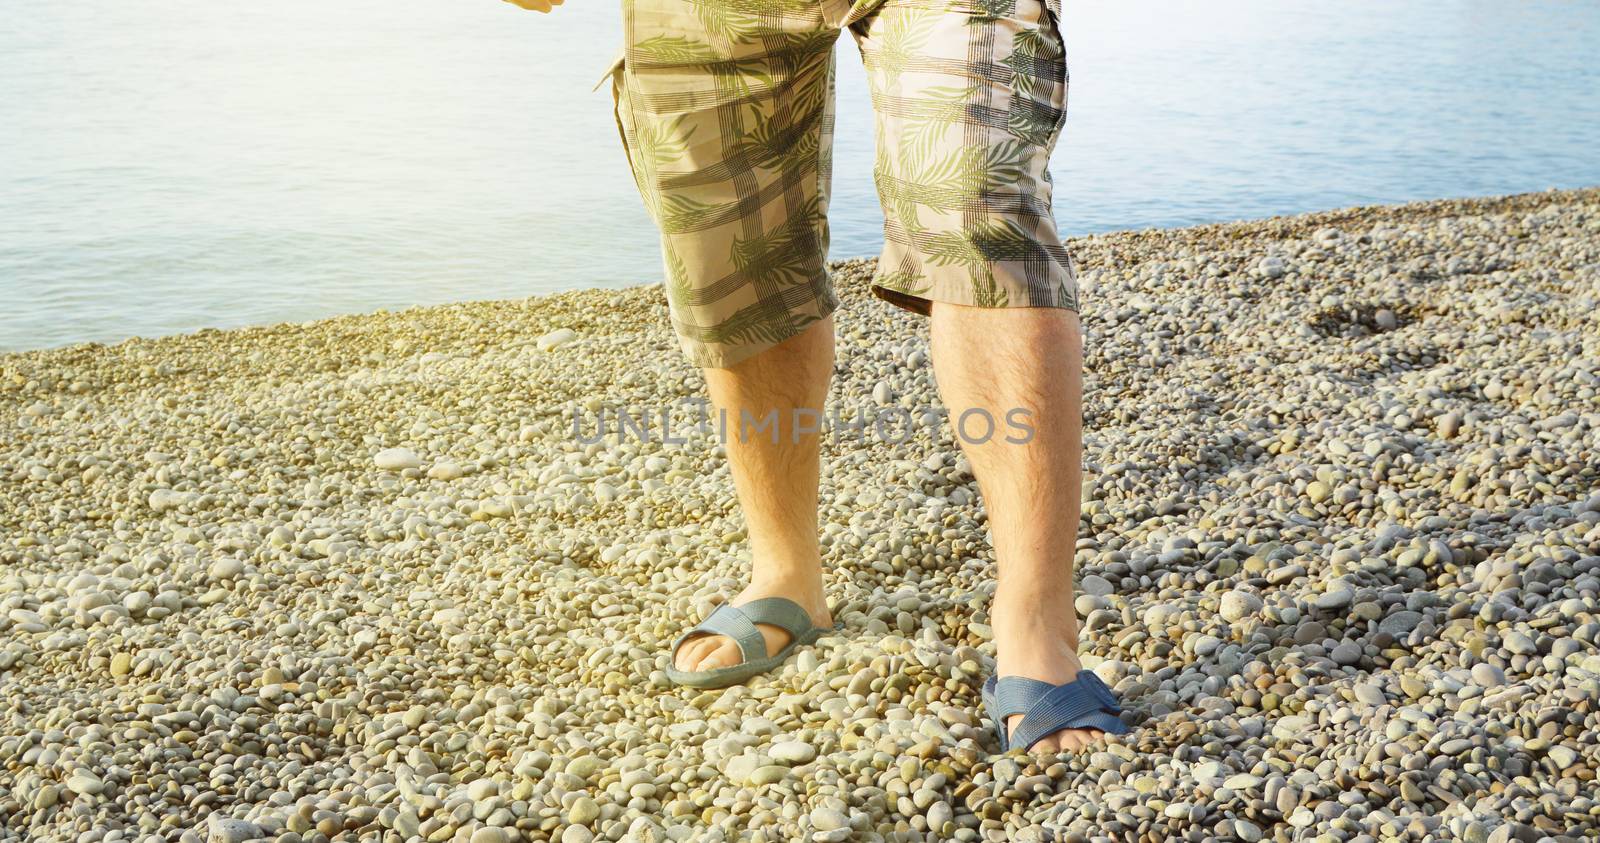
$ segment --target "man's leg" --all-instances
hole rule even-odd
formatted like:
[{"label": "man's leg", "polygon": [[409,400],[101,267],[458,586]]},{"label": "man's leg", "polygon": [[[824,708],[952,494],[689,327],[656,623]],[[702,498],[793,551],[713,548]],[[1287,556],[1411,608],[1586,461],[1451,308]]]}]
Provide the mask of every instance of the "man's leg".
[{"label": "man's leg", "polygon": [[[823,597],[817,533],[818,434],[797,435],[793,423],[818,428],[833,361],[832,313],[838,304],[825,263],[829,240],[827,212],[834,99],[833,50],[839,33],[819,3],[794,3],[760,8],[723,4],[690,4],[672,0],[624,0],[627,55],[612,73],[615,114],[631,167],[647,209],[661,230],[667,297],[674,331],[689,360],[704,369],[714,407],[727,413],[729,434],[726,448],[755,558],[752,584],[729,602],[736,606],[764,596],[784,596],[803,606],[818,625],[832,625]],[[679,670],[700,671],[744,661],[735,643],[725,636],[700,634],[685,640],[673,660]],[[776,442],[770,430],[739,440],[741,414],[760,421],[775,413]],[[788,644],[788,632],[758,624],[772,653]]]},{"label": "man's leg", "polygon": [[[879,129],[877,184],[885,215],[885,244],[874,279],[874,293],[898,306],[931,316],[935,376],[954,423],[968,410],[983,409],[996,421],[995,437],[982,445],[961,441],[981,485],[998,559],[999,583],[992,615],[998,646],[997,676],[1032,678],[1062,685],[1078,674],[1071,566],[1080,504],[1081,368],[1076,275],[1053,218],[1049,160],[1065,118],[1068,77],[1059,23],[1060,0],[1021,0],[1000,4],[886,0],[851,25],[866,62]],[[1069,729],[1033,743],[1034,752],[1081,747],[1098,732]],[[1033,435],[1026,444],[1006,443],[1008,411],[1027,410]],[[980,439],[986,430],[974,416],[967,432]]]},{"label": "man's leg", "polygon": [[[985,504],[998,564],[998,584],[991,612],[998,653],[996,675],[1029,677],[1059,684],[1073,680],[1081,667],[1077,655],[1077,623],[1073,600],[1073,561],[1081,503],[1081,348],[1078,313],[1062,308],[980,308],[935,301],[932,312],[932,353],[937,384],[954,425],[966,411],[981,409],[995,420],[995,433],[986,443],[976,443],[988,432],[982,416],[974,412],[957,438],[977,477]],[[1096,730],[1064,730],[1039,741],[1032,750],[1045,753],[1083,748],[1102,734]],[[1031,438],[1008,424],[1007,414],[1020,409],[1029,414],[1021,420],[1032,429]],[[1013,729],[1023,717],[1010,717],[1006,728]],[[1020,444],[1006,439],[1031,439]]]},{"label": "man's leg", "polygon": [[[831,315],[768,350],[728,368],[704,369],[713,406],[727,418],[726,450],[747,527],[753,559],[752,583],[730,602],[735,606],[768,596],[788,597],[806,609],[815,625],[826,627],[833,623],[824,598],[818,536],[819,433],[822,412],[834,361],[833,321]],[[686,641],[674,662],[679,669],[697,671],[733,665],[743,660],[737,645],[725,635],[701,635]],[[776,626],[757,624],[772,654],[789,643],[789,634]],[[744,438],[740,436],[740,420],[746,416],[754,421]],[[775,415],[775,424],[757,433],[753,428]]]}]

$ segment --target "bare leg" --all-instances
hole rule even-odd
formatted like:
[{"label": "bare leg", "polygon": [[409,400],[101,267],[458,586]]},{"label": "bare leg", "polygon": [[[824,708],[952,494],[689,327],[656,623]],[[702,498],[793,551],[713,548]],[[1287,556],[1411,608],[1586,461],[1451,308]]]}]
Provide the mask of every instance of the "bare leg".
[{"label": "bare leg", "polygon": [[[985,502],[998,564],[997,590],[991,613],[997,644],[997,675],[1022,676],[1058,684],[1073,680],[1081,667],[1077,654],[1077,621],[1073,604],[1073,561],[1081,503],[1082,468],[1081,380],[1082,362],[1078,314],[1058,307],[989,309],[934,302],[932,314],[932,349],[937,383],[954,424],[967,409],[982,408],[995,420],[995,434],[986,444],[973,443],[987,431],[981,415],[973,414],[958,441],[973,467]],[[1097,730],[1063,730],[1038,741],[1033,751],[1046,753],[1083,748],[1103,735]],[[1034,430],[1024,445],[1004,441],[1028,436],[1007,424],[1007,412],[1020,407],[1031,414],[1022,420]],[[1007,729],[1014,729],[1023,717],[1008,717]]]},{"label": "bare leg", "polygon": [[[815,432],[796,436],[795,410],[813,410],[815,417],[800,417],[800,429],[819,427],[834,360],[833,321],[831,315],[776,346],[728,368],[704,370],[713,407],[727,413],[726,447],[741,509],[747,525],[753,559],[753,577],[749,586],[729,602],[737,606],[767,596],[785,596],[807,609],[815,625],[830,626],[833,622],[824,598],[818,535],[819,436]],[[679,669],[697,671],[733,665],[743,660],[736,644],[724,635],[700,635],[685,642],[674,662]],[[788,644],[790,635],[776,626],[757,624],[772,654]],[[775,410],[777,421],[776,438],[771,427],[757,433],[754,427]],[[741,410],[754,420],[745,439],[739,436]]]}]

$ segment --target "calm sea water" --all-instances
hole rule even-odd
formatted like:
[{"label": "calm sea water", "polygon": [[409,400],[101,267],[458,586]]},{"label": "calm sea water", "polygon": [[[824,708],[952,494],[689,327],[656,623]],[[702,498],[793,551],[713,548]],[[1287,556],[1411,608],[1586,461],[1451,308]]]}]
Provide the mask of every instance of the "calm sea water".
[{"label": "calm sea water", "polygon": [[[494,0],[282,0],[253,4],[192,0],[120,0],[114,3],[22,3],[0,17],[0,349],[32,348],[468,299],[517,297],[577,287],[620,287],[660,278],[655,235],[626,172],[605,89],[589,91],[620,40],[619,9],[611,0],[575,0],[546,17]],[[1248,218],[1368,203],[1600,184],[1600,4],[1573,2],[1258,3],[1068,2],[1065,17],[1073,78],[1067,130],[1054,162],[1059,226],[1068,234]],[[847,36],[840,43],[840,102],[833,203],[834,258],[875,254],[881,219],[871,181],[871,113],[857,52]]]}]

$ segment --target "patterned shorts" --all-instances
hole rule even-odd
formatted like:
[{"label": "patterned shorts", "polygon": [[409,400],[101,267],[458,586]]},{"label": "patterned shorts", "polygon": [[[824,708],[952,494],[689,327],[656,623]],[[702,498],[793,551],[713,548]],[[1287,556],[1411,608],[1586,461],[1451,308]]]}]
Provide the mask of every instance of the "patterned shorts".
[{"label": "patterned shorts", "polygon": [[700,367],[729,367],[799,332],[838,307],[826,265],[834,103],[834,44],[846,28],[857,40],[869,78],[877,126],[875,180],[885,216],[885,243],[872,284],[877,296],[924,315],[934,300],[981,307],[1058,307],[1077,310],[1076,271],[1053,223],[1048,163],[1065,118],[1068,78],[1056,0],[624,0],[625,48],[609,70],[616,118],[637,187],[661,234],[671,321],[686,353]]}]

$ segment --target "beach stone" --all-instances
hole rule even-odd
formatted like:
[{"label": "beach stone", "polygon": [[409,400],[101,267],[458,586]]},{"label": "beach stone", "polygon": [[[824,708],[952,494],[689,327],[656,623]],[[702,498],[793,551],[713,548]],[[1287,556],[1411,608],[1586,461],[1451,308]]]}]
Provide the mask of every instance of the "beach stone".
[{"label": "beach stone", "polygon": [[460,464],[449,461],[440,461],[431,466],[428,472],[428,477],[435,480],[448,481],[458,479],[465,475],[465,471]]},{"label": "beach stone", "polygon": [[1224,786],[1230,789],[1238,791],[1249,791],[1259,786],[1261,779],[1257,776],[1246,773],[1240,773],[1228,777],[1224,782]]},{"label": "beach stone", "polygon": [[541,351],[549,351],[577,340],[578,336],[576,331],[566,328],[560,328],[541,335],[535,341],[536,347]]},{"label": "beach stone", "polygon": [[1407,802],[1420,805],[1425,803],[1427,799],[1425,792],[1411,779],[1402,779],[1400,783],[1400,792],[1401,798]]},{"label": "beach stone", "polygon": [[1379,620],[1379,631],[1386,633],[1395,638],[1400,639],[1410,634],[1421,621],[1423,616],[1420,612],[1405,610],[1399,610],[1388,614]]},{"label": "beach stone", "polygon": [[75,793],[93,796],[102,793],[105,788],[105,783],[97,776],[87,771],[81,771],[68,777],[65,783],[69,790]]},{"label": "beach stone", "polygon": [[1578,760],[1578,753],[1570,747],[1560,744],[1554,744],[1546,751],[1546,755],[1555,765],[1559,769],[1565,770],[1575,765]]},{"label": "beach stone", "polygon": [[1303,716],[1287,716],[1278,719],[1271,729],[1274,737],[1284,741],[1292,742],[1305,738],[1305,730],[1309,725],[1309,719]]},{"label": "beach stone", "polygon": [[589,825],[600,816],[601,811],[597,802],[592,798],[585,796],[574,801],[568,812],[567,821],[574,824],[583,825]]},{"label": "beach stone", "polygon": [[650,816],[639,816],[632,821],[623,839],[627,843],[660,843],[667,839],[661,828]]},{"label": "beach stone", "polygon": [[1361,661],[1363,654],[1363,648],[1356,642],[1345,640],[1336,645],[1329,655],[1335,663],[1344,666],[1349,666],[1357,664]]},{"label": "beach stone", "polygon": [[1488,838],[1489,843],[1536,843],[1544,837],[1536,829],[1518,822],[1505,822],[1493,829]]},{"label": "beach stone", "polygon": [[789,775],[789,768],[781,765],[768,765],[757,768],[750,776],[749,780],[750,784],[757,786],[772,784],[782,781]]},{"label": "beach stone", "polygon": [[1513,630],[1505,634],[1502,639],[1504,648],[1513,654],[1526,655],[1534,655],[1538,654],[1538,648],[1532,638],[1522,632]]},{"label": "beach stone", "polygon": [[1222,596],[1220,606],[1220,614],[1227,620],[1231,622],[1237,622],[1254,615],[1262,609],[1263,603],[1260,597],[1248,592],[1230,591]]},{"label": "beach stone", "polygon": [[817,754],[817,750],[809,744],[799,741],[784,741],[773,745],[770,751],[771,757],[780,762],[793,765],[805,764],[813,760]]},{"label": "beach stone", "polygon": [[582,754],[574,757],[567,762],[565,772],[580,779],[590,779],[604,767],[604,761],[594,754]]},{"label": "beach stone", "polygon": [[255,824],[244,820],[218,817],[214,813],[208,821],[207,843],[243,843],[264,838],[264,834],[261,828]]},{"label": "beach stone", "polygon": [[420,467],[421,459],[414,451],[401,447],[383,449],[374,456],[374,463],[378,469],[393,471],[399,471]]},{"label": "beach stone", "polygon": [[1288,564],[1272,568],[1266,572],[1266,578],[1271,585],[1284,585],[1291,582],[1297,578],[1306,574],[1306,570],[1303,565],[1295,564]]},{"label": "beach stone", "polygon": [[1382,690],[1372,683],[1360,682],[1351,687],[1356,699],[1366,704],[1374,706],[1386,704],[1387,700]]},{"label": "beach stone", "polygon": [[229,580],[236,579],[244,573],[244,564],[241,560],[234,558],[222,558],[214,561],[209,570],[210,577],[215,580]]},{"label": "beach stone", "polygon": [[843,813],[829,808],[819,808],[811,811],[811,822],[819,831],[830,831],[849,828],[848,820]]},{"label": "beach stone", "polygon": [[1317,609],[1327,611],[1335,611],[1344,609],[1350,606],[1354,598],[1354,592],[1344,585],[1333,585],[1326,591],[1315,598],[1314,603]]},{"label": "beach stone", "polygon": [[1506,679],[1503,671],[1494,665],[1484,662],[1479,662],[1471,668],[1472,681],[1483,688],[1494,688],[1505,684]]},{"label": "beach stone", "polygon": [[1402,676],[1399,681],[1402,692],[1408,697],[1412,699],[1420,699],[1427,694],[1428,690],[1427,684],[1413,676]]},{"label": "beach stone", "polygon": [[723,772],[731,781],[742,783],[748,783],[752,778],[755,772],[762,764],[761,758],[753,755],[741,755],[730,759],[724,767]]},{"label": "beach stone", "polygon": [[1114,587],[1104,578],[1095,574],[1090,574],[1081,578],[1079,588],[1085,594],[1093,596],[1105,596],[1114,592]]}]

